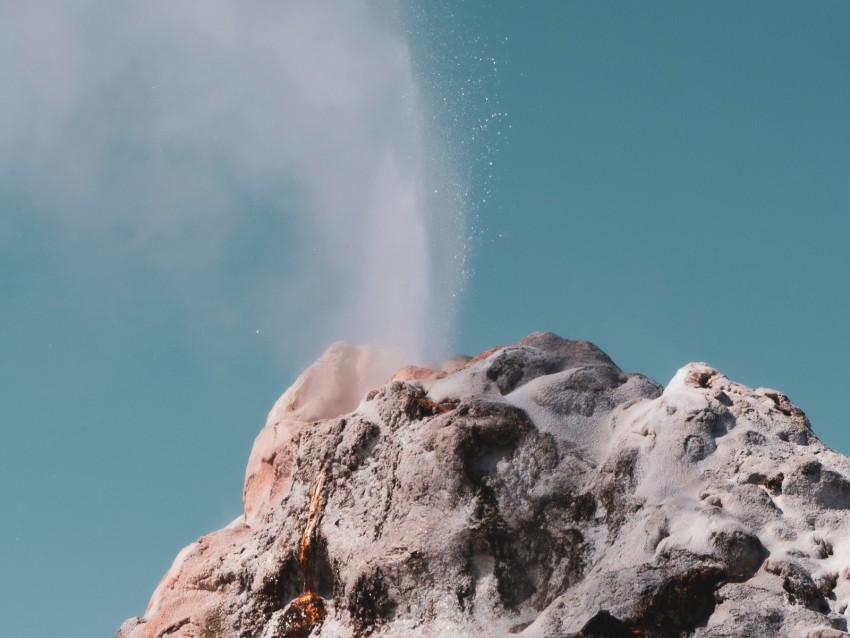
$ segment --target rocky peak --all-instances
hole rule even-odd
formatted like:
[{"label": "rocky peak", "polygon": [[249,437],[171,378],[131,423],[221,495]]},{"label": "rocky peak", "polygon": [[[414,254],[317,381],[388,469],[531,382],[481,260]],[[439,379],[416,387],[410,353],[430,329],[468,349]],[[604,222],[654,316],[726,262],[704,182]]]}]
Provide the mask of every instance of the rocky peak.
[{"label": "rocky peak", "polygon": [[403,368],[393,375],[393,362],[376,349],[334,345],[276,403],[255,442],[245,475],[245,515],[182,550],[154,593],[144,617],[130,619],[118,630],[118,638],[218,637],[302,638],[308,636],[521,636],[527,638],[570,636],[846,636],[850,577],[850,460],[826,448],[814,435],[804,414],[778,391],[743,387],[702,363],[685,365],[665,388],[641,375],[624,373],[595,345],[536,332],[518,343],[447,363],[439,369]]}]

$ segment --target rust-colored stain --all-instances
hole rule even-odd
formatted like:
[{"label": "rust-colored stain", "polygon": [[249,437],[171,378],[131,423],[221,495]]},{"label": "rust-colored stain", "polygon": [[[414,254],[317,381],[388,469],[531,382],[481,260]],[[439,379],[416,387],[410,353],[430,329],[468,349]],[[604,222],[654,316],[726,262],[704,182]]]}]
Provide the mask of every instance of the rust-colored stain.
[{"label": "rust-colored stain", "polygon": [[289,604],[282,619],[279,628],[281,638],[306,638],[314,627],[322,623],[326,615],[326,611],[323,599],[314,592],[309,573],[309,569],[312,552],[312,539],[321,513],[320,509],[322,492],[326,476],[324,469],[320,474],[312,490],[309,515],[307,524],[301,538],[298,559],[299,568],[304,578],[304,592]]},{"label": "rust-colored stain", "polygon": [[322,623],[326,615],[323,598],[312,592],[306,592],[290,603],[282,619],[279,629],[281,638],[306,638],[314,627]]},{"label": "rust-colored stain", "polygon": [[456,407],[455,405],[443,404],[419,397],[418,399],[414,399],[415,403],[433,414],[440,413],[446,413],[451,411]]},{"label": "rust-colored stain", "polygon": [[438,403],[422,397],[408,397],[404,406],[404,411],[410,419],[418,420],[420,419],[450,412],[456,408],[457,404],[450,404]]}]

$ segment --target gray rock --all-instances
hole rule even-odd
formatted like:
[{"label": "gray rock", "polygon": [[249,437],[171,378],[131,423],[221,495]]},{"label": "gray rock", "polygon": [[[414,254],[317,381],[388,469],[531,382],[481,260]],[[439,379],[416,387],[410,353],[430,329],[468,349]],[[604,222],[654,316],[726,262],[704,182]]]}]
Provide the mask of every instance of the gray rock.
[{"label": "gray rock", "polygon": [[850,461],[819,443],[802,412],[776,391],[743,387],[703,364],[685,365],[665,388],[642,376],[624,373],[594,345],[538,332],[517,343],[436,371],[409,368],[387,384],[386,358],[338,344],[307,371],[277,403],[256,442],[246,471],[245,516],[182,550],[154,593],[145,616],[123,623],[118,638],[248,638],[452,636],[760,636],[846,636],[850,582]]}]

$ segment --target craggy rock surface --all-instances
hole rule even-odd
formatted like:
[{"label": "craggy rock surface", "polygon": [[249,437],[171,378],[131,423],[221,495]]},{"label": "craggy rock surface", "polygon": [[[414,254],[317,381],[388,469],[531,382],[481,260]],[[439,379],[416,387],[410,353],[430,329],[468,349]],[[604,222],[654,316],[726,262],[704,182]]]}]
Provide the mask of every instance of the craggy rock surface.
[{"label": "craggy rock surface", "polygon": [[778,391],[745,388],[703,364],[686,365],[665,388],[642,376],[624,373],[594,345],[538,332],[513,345],[450,363],[441,370],[403,369],[392,382],[365,392],[394,373],[371,365],[371,351],[338,345],[308,370],[274,408],[253,449],[245,480],[246,515],[182,550],[155,592],[144,617],[127,620],[118,631],[118,638],[521,636],[528,638],[580,636],[846,637],[850,574],[850,460],[826,448],[813,434],[805,415]]}]

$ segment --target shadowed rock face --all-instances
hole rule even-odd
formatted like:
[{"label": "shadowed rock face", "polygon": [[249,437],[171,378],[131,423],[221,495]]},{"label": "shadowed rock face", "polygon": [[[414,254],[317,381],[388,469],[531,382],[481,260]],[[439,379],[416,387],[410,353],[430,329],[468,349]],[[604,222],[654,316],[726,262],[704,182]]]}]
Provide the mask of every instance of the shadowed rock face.
[{"label": "shadowed rock face", "polygon": [[338,344],[303,375],[277,403],[255,443],[246,474],[244,516],[182,550],[154,593],[145,616],[125,621],[118,638],[291,638],[311,636],[522,636],[528,638],[579,636],[835,636],[846,635],[850,576],[850,461],[819,443],[802,412],[776,391],[740,386],[703,364],[685,365],[665,388],[640,375],[626,374],[594,345],[540,333],[470,359],[456,359],[439,370],[404,368],[395,378],[373,351]]}]

